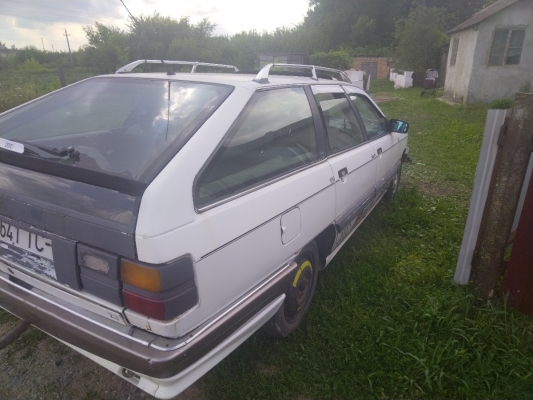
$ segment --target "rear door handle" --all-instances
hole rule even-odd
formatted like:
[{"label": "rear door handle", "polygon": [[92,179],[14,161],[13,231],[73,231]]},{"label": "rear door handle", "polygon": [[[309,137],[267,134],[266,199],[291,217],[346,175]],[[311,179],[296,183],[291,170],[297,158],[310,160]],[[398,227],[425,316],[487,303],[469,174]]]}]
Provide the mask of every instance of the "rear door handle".
[{"label": "rear door handle", "polygon": [[377,151],[378,155],[381,155],[382,153],[382,148],[378,148]]},{"label": "rear door handle", "polygon": [[339,169],[338,174],[339,178],[341,178],[341,179],[348,174],[348,172],[347,168],[344,168],[340,170]]}]

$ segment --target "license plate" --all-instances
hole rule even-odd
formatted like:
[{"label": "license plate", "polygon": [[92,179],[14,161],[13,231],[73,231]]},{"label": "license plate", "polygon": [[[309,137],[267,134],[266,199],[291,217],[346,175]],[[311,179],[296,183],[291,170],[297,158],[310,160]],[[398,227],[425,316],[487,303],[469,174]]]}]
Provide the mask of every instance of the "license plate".
[{"label": "license plate", "polygon": [[5,243],[27,251],[45,258],[53,262],[52,244],[52,240],[36,234],[6,223],[0,221],[0,241]]}]

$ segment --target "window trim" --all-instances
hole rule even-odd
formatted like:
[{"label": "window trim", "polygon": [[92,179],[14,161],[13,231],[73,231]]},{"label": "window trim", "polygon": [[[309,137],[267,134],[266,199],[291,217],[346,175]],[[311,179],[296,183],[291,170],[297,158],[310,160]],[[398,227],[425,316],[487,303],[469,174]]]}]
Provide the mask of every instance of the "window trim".
[{"label": "window trim", "polygon": [[[316,107],[316,111],[318,115],[318,119],[320,120],[321,131],[322,130],[327,151],[327,158],[328,158],[343,154],[347,152],[357,148],[369,142],[369,138],[361,118],[349,96],[345,87],[348,85],[339,85],[329,84],[327,85],[310,85],[309,89],[312,95],[313,101]],[[361,143],[347,148],[341,151],[333,153],[330,148],[328,135],[325,121],[317,100],[311,86],[315,87],[326,86],[339,86],[343,92],[318,92],[321,93],[343,93],[347,100],[351,108],[354,113],[360,129],[363,134],[364,139]]]},{"label": "window trim", "polygon": [[[517,25],[515,26],[496,26],[492,32],[492,37],[490,46],[486,57],[486,61],[485,65],[488,67],[508,67],[519,66],[522,60],[523,51],[526,38],[525,32],[527,31],[528,25]],[[506,61],[512,34],[515,31],[524,31],[524,42],[522,45],[521,49],[519,62],[516,64],[507,64]],[[490,64],[490,60],[494,43],[494,39],[497,31],[508,31],[507,37],[506,44],[501,64]]]},{"label": "window trim", "polygon": [[[352,106],[355,110],[357,115],[364,130],[368,143],[378,139],[386,136],[392,133],[389,130],[382,134],[371,138],[368,133],[364,124],[361,116],[354,102],[350,98],[350,93],[346,90],[346,94]],[[369,105],[373,108],[387,121],[388,119],[379,108],[375,105],[373,101],[370,97],[366,95],[361,93],[353,92],[353,94],[362,96],[368,100]]]},{"label": "window trim", "polygon": [[[308,169],[312,168],[322,163],[327,161],[327,157],[321,157],[321,151],[324,152],[320,139],[322,132],[318,133],[313,107],[309,101],[308,92],[306,89],[309,85],[295,84],[288,84],[263,88],[259,88],[251,95],[246,104],[205,162],[195,176],[192,187],[192,193],[194,209],[197,214],[199,214],[254,192],[275,183]],[[301,167],[278,175],[228,196],[202,206],[198,208],[197,201],[196,190],[199,178],[214,158],[216,154],[229,135],[233,130],[251,110],[250,106],[255,96],[266,91],[287,89],[289,88],[301,88],[303,89],[309,104],[315,128],[315,136],[317,148],[317,159],[310,163]]]}]

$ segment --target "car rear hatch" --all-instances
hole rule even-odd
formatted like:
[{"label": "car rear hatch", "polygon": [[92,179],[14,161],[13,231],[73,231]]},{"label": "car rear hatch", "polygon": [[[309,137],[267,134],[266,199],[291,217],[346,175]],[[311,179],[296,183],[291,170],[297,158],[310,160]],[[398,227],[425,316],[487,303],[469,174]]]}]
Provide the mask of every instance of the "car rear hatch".
[{"label": "car rear hatch", "polygon": [[[121,310],[124,302],[120,269],[122,260],[136,261],[135,230],[140,200],[146,187],[179,151],[196,131],[232,92],[232,86],[170,80],[163,74],[161,79],[116,76],[98,77],[80,82],[8,111],[0,115],[0,261],[50,284],[50,291],[55,287],[90,299],[93,303]],[[188,285],[192,266],[186,262],[171,267],[180,277],[175,284],[182,284],[181,279],[187,280],[180,294],[189,298],[183,307],[195,300]],[[153,303],[161,307],[179,296],[173,292],[162,300],[130,287],[131,298]],[[171,318],[168,313],[161,313],[161,318]],[[11,280],[20,279],[8,271]]]},{"label": "car rear hatch", "polygon": [[[79,265],[78,258],[85,247],[91,249],[103,258],[118,254],[133,258],[135,257],[134,233],[139,197],[118,192],[113,190],[0,163],[0,259],[14,268],[20,268],[52,283],[58,283],[76,291],[85,291],[121,307],[122,301],[120,295],[121,285],[118,273],[108,270],[106,276],[94,276],[96,272]],[[114,260],[109,260],[111,267]]]}]

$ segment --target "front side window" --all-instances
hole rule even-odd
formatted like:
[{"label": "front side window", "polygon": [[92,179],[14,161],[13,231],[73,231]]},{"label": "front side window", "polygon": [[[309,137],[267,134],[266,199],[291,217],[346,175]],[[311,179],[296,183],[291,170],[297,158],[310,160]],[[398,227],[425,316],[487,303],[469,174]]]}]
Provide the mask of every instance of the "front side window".
[{"label": "front side window", "polygon": [[256,93],[239,118],[197,180],[194,191],[195,205],[199,208],[236,194],[314,162],[317,160],[317,147],[315,130],[309,103],[303,88],[285,88]]},{"label": "front side window", "polygon": [[365,96],[360,94],[353,93],[348,95],[354,103],[362,119],[369,137],[371,139],[384,135],[388,133],[387,124],[387,120]]},{"label": "front side window", "polygon": [[[26,152],[20,157],[35,157],[53,162],[122,176],[126,178],[139,180],[144,172],[154,163],[160,161],[167,152],[185,142],[231,91],[231,87],[178,81],[119,78],[95,78],[77,84],[2,116],[0,120],[0,137],[23,144]],[[79,153],[77,157],[61,156],[49,150],[68,148],[69,146]]]},{"label": "front side window", "polygon": [[515,30],[509,29],[500,29],[495,31],[489,57],[488,65],[492,66],[509,65],[518,65],[520,62],[525,36],[525,29],[519,29]]},{"label": "front side window", "polygon": [[320,93],[315,92],[315,96],[324,120],[330,149],[332,154],[338,153],[353,147],[357,146],[365,141],[365,137],[349,101],[344,92],[328,92],[318,88],[312,88]]}]

